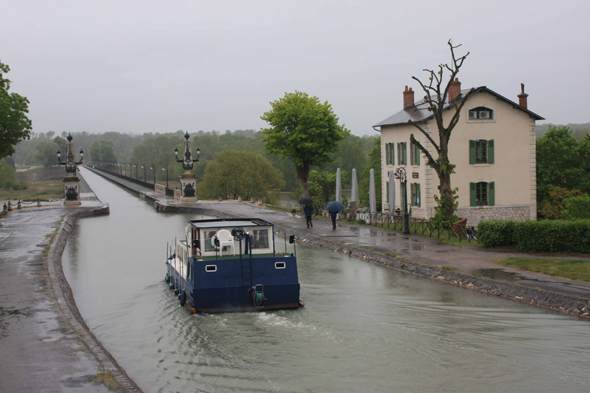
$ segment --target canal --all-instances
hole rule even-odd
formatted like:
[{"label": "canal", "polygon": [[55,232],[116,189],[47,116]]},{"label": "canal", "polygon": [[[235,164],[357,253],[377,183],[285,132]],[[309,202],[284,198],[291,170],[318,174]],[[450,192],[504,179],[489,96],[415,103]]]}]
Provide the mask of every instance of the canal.
[{"label": "canal", "polygon": [[181,308],[163,280],[165,273],[166,242],[183,233],[186,221],[200,216],[156,213],[152,206],[93,173],[82,169],[85,178],[101,200],[110,203],[111,215],[79,220],[69,239],[63,258],[64,269],[79,308],[90,329],[145,392],[343,392],[388,391],[455,392],[480,391],[589,392],[590,324],[586,321],[401,273],[321,249],[297,244],[301,296],[307,307],[298,310],[261,313],[194,315]]}]

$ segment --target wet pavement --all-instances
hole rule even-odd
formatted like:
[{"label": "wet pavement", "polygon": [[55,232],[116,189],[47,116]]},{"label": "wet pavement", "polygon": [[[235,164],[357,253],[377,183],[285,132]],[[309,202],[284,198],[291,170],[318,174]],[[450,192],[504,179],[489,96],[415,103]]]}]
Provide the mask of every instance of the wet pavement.
[{"label": "wet pavement", "polygon": [[[420,263],[436,266],[446,266],[456,271],[476,276],[481,276],[506,281],[515,282],[519,284],[590,299],[590,284],[516,269],[506,268],[493,262],[494,259],[514,257],[556,257],[555,255],[522,253],[514,251],[492,250],[484,250],[478,247],[449,244],[436,239],[413,235],[405,235],[399,232],[364,225],[352,224],[345,221],[337,221],[337,230],[333,230],[329,218],[313,217],[313,228],[306,229],[305,218],[301,212],[293,214],[265,208],[249,202],[225,201],[200,201],[195,204],[182,204],[175,202],[172,198],[159,194],[155,194],[153,190],[103,172],[98,173],[124,186],[129,189],[157,200],[161,204],[176,206],[197,206],[201,208],[216,210],[248,217],[260,217],[283,227],[309,230],[310,235],[319,236],[346,244],[364,247],[371,250],[408,259]],[[585,259],[590,260],[590,256],[560,256],[558,258]]]},{"label": "wet pavement", "polygon": [[79,324],[73,324],[70,316],[57,301],[62,295],[59,283],[54,282],[48,268],[48,254],[53,239],[60,229],[64,215],[76,211],[91,210],[102,205],[83,180],[80,184],[80,193],[83,203],[81,207],[65,208],[61,205],[16,209],[0,219],[0,392],[110,392],[122,390],[108,388],[104,381],[110,379],[104,372],[103,363],[83,340],[84,333]]}]

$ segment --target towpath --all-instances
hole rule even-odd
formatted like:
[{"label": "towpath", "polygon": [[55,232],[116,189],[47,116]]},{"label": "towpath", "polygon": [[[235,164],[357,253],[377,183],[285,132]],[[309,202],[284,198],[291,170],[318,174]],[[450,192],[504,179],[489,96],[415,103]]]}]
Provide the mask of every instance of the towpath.
[{"label": "towpath", "polygon": [[[313,217],[313,228],[307,229],[303,213],[291,214],[266,208],[247,202],[225,201],[200,201],[194,204],[186,204],[175,203],[173,198],[160,194],[155,194],[154,190],[100,171],[99,174],[149,199],[155,200],[161,205],[186,207],[188,212],[192,208],[210,209],[247,217],[260,217],[283,227],[307,231],[311,235],[333,240],[343,244],[362,247],[385,254],[392,254],[416,262],[433,266],[447,266],[458,272],[485,277],[584,298],[590,300],[590,284],[516,269],[505,268],[493,262],[496,258],[521,257],[556,257],[546,254],[536,254],[497,250],[483,250],[479,247],[454,245],[431,238],[413,235],[405,235],[396,231],[338,221],[336,230],[333,229],[329,218]],[[589,255],[566,255],[559,258],[590,259]]]},{"label": "towpath", "polygon": [[[61,205],[37,208],[33,207],[14,210],[0,219],[0,392],[135,392],[139,391],[91,334],[78,313],[61,268],[61,251],[56,243],[65,244],[72,220],[63,220],[65,215],[72,213],[89,216],[108,212],[108,208],[99,201],[83,179],[80,184],[81,207],[65,208]],[[120,381],[115,388],[114,381]]]}]

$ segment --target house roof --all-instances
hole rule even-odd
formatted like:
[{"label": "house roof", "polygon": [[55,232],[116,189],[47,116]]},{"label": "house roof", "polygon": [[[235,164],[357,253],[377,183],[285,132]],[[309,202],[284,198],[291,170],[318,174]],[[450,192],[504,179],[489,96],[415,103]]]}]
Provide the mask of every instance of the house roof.
[{"label": "house roof", "polygon": [[[425,107],[420,105],[425,103],[424,99],[414,103],[416,104],[400,111],[380,122],[374,125],[373,127],[379,127],[389,125],[407,124],[411,120],[414,122],[423,122],[428,120],[434,116],[432,112],[428,111]],[[487,92],[511,105],[516,109],[521,110],[525,112],[536,120],[544,120],[544,118],[527,109],[499,94],[489,89],[486,86],[476,87],[474,93]],[[445,110],[449,109],[453,106],[447,101],[445,104]],[[460,90],[462,95],[466,94],[471,89]]]}]

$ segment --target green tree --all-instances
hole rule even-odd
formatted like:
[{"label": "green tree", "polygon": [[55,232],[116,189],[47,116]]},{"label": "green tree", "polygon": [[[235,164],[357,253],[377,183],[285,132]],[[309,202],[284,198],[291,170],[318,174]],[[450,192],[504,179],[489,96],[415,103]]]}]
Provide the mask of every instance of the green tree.
[{"label": "green tree", "polygon": [[564,200],[565,209],[563,210],[563,214],[565,218],[569,220],[573,220],[590,219],[590,196],[586,195],[570,198]]},{"label": "green tree", "polygon": [[0,158],[0,188],[4,188],[7,189],[12,186],[14,182],[14,178],[15,170],[4,158]]},{"label": "green tree", "polygon": [[569,190],[565,188],[549,185],[548,188],[548,198],[543,203],[540,213],[543,218],[551,220],[564,219],[567,217],[564,215],[565,203],[566,200],[585,196],[580,190]]},{"label": "green tree", "polygon": [[[314,199],[316,203],[325,204],[335,199],[336,191],[336,179],[337,175],[335,172],[311,170],[309,174],[309,179],[308,183],[309,189],[309,196]],[[342,187],[344,188],[345,184],[345,180],[347,177],[347,172],[341,170],[341,175]]]},{"label": "green tree", "polygon": [[11,81],[3,77],[10,71],[9,66],[0,62],[0,159],[14,154],[14,146],[24,139],[28,139],[32,128],[32,121],[27,117],[29,100],[25,97],[21,96],[16,93],[9,93]]},{"label": "green tree", "polygon": [[113,142],[104,140],[99,141],[94,141],[90,147],[90,159],[92,162],[111,163],[117,162],[116,161]]},{"label": "green tree", "polygon": [[303,196],[309,196],[308,184],[310,166],[331,161],[330,154],[338,151],[340,141],[351,133],[344,126],[338,124],[338,118],[333,112],[330,104],[326,102],[322,104],[317,97],[310,97],[305,93],[296,91],[295,93],[286,93],[284,97],[271,103],[272,109],[260,117],[269,124],[270,128],[263,129],[265,148],[268,152],[281,155],[290,158],[295,164],[298,180],[301,186]]},{"label": "green tree", "polygon": [[550,127],[548,132],[537,140],[537,200],[538,206],[543,207],[546,201],[553,198],[549,195],[551,186],[562,188],[568,190],[580,190],[590,192],[585,188],[590,186],[590,166],[588,162],[590,158],[590,145],[583,140],[579,142],[572,136],[572,131],[567,127],[563,126],[558,128]]},{"label": "green tree", "polygon": [[[472,89],[464,95],[460,93],[451,103],[451,111],[449,115],[449,91],[454,83],[464,61],[470,53],[457,58],[454,51],[461,45],[453,46],[449,39],[448,44],[450,48],[452,59],[452,64],[439,64],[438,71],[425,69],[429,79],[426,84],[415,76],[411,77],[418,82],[426,95],[422,107],[432,113],[438,132],[438,142],[419,124],[410,120],[409,123],[416,127],[426,138],[433,147],[436,153],[434,157],[420,142],[415,139],[413,133],[410,137],[411,143],[418,147],[425,157],[428,165],[434,169],[439,179],[439,187],[440,197],[435,198],[438,205],[436,219],[443,221],[452,221],[455,216],[456,204],[456,192],[451,185],[451,175],[454,171],[455,165],[449,161],[449,143],[452,131],[459,121],[461,110],[467,100],[474,90]],[[449,78],[445,83],[443,74],[446,70],[450,73]],[[445,114],[450,119],[446,126],[444,120]]]},{"label": "green tree", "polygon": [[[37,145],[37,161],[46,167],[50,167],[58,164],[57,152],[59,148],[57,144],[49,141],[45,141]],[[62,159],[66,156],[64,155],[66,154],[62,155]]]},{"label": "green tree", "polygon": [[285,184],[281,172],[273,167],[271,163],[259,154],[247,151],[225,150],[216,155],[213,161],[208,164],[204,174],[204,178],[199,187],[203,196],[207,198],[221,197],[225,199],[236,199],[240,196],[245,199],[256,198],[263,198],[268,201],[270,190],[283,188]]},{"label": "green tree", "polygon": [[370,170],[374,169],[377,211],[382,211],[382,192],[381,151],[381,140],[378,136],[374,141],[373,149],[369,155],[370,161],[369,165],[363,168],[361,178],[359,181],[359,203],[360,207],[369,207]]},{"label": "green tree", "polygon": [[57,144],[60,151],[65,153],[67,148],[67,140],[59,136],[54,138],[53,142]]}]

